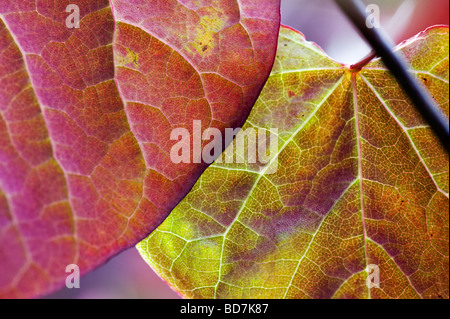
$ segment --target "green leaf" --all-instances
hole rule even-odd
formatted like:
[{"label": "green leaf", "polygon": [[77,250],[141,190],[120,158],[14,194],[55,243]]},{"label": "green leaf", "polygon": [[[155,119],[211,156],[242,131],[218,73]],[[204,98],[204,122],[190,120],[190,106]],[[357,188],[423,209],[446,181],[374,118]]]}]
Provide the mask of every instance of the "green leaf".
[{"label": "green leaf", "polygon": [[[358,72],[333,61],[296,31],[283,27],[280,34],[278,54],[271,76],[243,128],[278,129],[279,139],[278,150],[266,166],[251,164],[214,164],[208,168],[185,199],[179,204],[164,223],[137,247],[144,258],[173,288],[187,298],[448,298],[449,294],[449,172],[448,155],[381,61],[375,61]],[[431,28],[399,46],[411,64],[413,73],[426,85],[447,116],[449,112],[448,27]],[[369,273],[373,275],[379,269],[380,287],[368,289],[366,283]]]}]

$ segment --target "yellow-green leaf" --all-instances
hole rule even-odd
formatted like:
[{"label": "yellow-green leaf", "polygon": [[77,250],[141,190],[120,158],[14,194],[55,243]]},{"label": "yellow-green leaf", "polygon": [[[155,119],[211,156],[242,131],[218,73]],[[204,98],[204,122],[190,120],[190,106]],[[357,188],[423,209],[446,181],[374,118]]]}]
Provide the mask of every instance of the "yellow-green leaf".
[{"label": "yellow-green leaf", "polygon": [[[262,169],[254,164],[213,164],[202,176],[192,190],[157,230],[137,246],[143,257],[173,287],[184,296],[190,298],[449,298],[449,161],[447,153],[392,76],[378,59],[359,71],[335,63],[312,43],[307,42],[301,34],[288,28],[282,28],[279,41],[278,56],[271,75],[243,130],[250,127],[278,130],[278,151]],[[428,88],[447,116],[449,112],[449,54],[448,27],[431,28],[399,46],[411,65],[411,70]],[[379,274],[379,287],[367,287],[367,279],[376,284],[373,274]]]}]

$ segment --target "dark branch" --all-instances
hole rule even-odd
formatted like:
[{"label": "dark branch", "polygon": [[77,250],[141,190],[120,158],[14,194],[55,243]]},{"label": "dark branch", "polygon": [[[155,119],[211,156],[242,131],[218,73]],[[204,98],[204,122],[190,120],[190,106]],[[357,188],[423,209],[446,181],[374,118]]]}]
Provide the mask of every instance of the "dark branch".
[{"label": "dark branch", "polygon": [[382,59],[387,68],[390,70],[411,100],[412,100],[416,107],[437,135],[444,146],[449,152],[449,120],[441,110],[429,93],[417,80],[409,71],[409,67],[404,58],[393,52],[394,45],[381,28],[367,28],[366,21],[368,17],[365,5],[359,0],[335,0],[337,3],[355,25],[375,51]]}]

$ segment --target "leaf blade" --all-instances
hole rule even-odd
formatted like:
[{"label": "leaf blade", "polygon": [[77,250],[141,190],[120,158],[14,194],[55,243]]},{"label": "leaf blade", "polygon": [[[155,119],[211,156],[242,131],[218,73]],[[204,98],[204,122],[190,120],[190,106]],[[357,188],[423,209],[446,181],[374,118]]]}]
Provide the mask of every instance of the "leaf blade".
[{"label": "leaf blade", "polygon": [[[177,20],[165,15],[170,7],[185,8],[184,13],[194,16],[196,10],[211,10],[215,2],[210,0],[197,2],[145,0],[138,3],[131,1],[73,1],[81,10],[80,29],[66,28],[66,1],[29,1],[17,3],[0,0],[2,66],[0,78],[6,81],[9,75],[19,71],[24,77],[19,84],[31,91],[29,100],[22,99],[13,105],[9,103],[19,92],[12,84],[5,85],[0,106],[0,114],[11,113],[7,119],[0,118],[2,144],[0,150],[1,163],[0,168],[0,228],[1,246],[0,296],[21,298],[39,296],[64,286],[66,265],[76,263],[83,274],[102,264],[117,253],[133,245],[159,225],[170,211],[190,188],[207,165],[203,163],[188,165],[177,172],[162,165],[162,161],[168,157],[167,144],[162,148],[143,145],[142,141],[155,140],[168,143],[167,127],[186,124],[179,120],[179,113],[186,111],[181,100],[166,106],[167,124],[159,109],[142,108],[142,102],[155,103],[144,99],[152,96],[164,100],[180,91],[184,84],[187,102],[193,105],[189,112],[209,111],[209,105],[197,101],[205,86],[212,97],[217,100],[216,114],[203,126],[232,127],[244,121],[268,75],[273,61],[279,22],[279,0],[267,0],[259,10],[252,2],[241,1],[237,10],[221,10],[213,21]],[[187,31],[214,27],[230,20],[239,26],[241,15],[248,32],[248,41],[253,40],[255,47],[232,46],[234,33],[221,34],[224,69],[219,71],[239,82],[230,89],[229,85],[215,79],[206,84],[189,82],[193,70],[204,62],[198,59],[188,65],[177,51],[181,52],[186,39],[177,33],[181,21]],[[161,56],[167,48],[154,38],[155,46],[147,53],[148,61],[132,51],[150,36],[124,25],[119,19],[139,19],[150,12],[153,16],[153,28],[163,26],[172,33],[172,41],[178,44],[171,56],[179,55],[171,61],[172,68],[167,75],[163,73]],[[130,71],[134,64],[154,71],[149,83],[141,83],[139,105],[131,98],[136,92],[135,86],[123,87],[129,80],[122,70]],[[224,100],[234,105],[228,112],[219,111]],[[241,68],[231,69],[229,64],[241,56]],[[220,7],[233,6],[234,1],[220,1]],[[250,73],[257,71],[259,76],[252,77]],[[206,38],[213,33],[203,32]],[[17,67],[3,69],[3,65]],[[163,176],[168,172],[172,175],[167,178]],[[268,34],[262,38],[262,30]],[[258,58],[250,61],[254,54]]]},{"label": "leaf blade", "polygon": [[[313,79],[305,74],[304,67],[294,67],[303,55],[313,55],[320,51],[294,31],[284,28],[280,32],[278,58],[271,75],[243,130],[248,127],[280,128],[280,143],[278,153],[278,171],[270,176],[259,172],[250,164],[213,164],[202,176],[194,188],[158,229],[137,247],[144,259],[166,279],[177,291],[191,298],[448,298],[448,233],[448,195],[444,177],[438,181],[434,176],[448,173],[448,156],[391,77],[382,68],[380,62],[375,62],[357,74],[335,65],[329,66]],[[440,44],[427,47],[430,56],[435,51],[448,56],[448,28],[433,28],[404,45],[404,50],[410,49],[409,59],[414,58],[419,65],[424,65],[418,49],[427,46],[426,41]],[[366,283],[368,264],[379,265],[381,273],[381,289],[367,289]],[[398,120],[399,115],[419,124],[417,133],[412,138]],[[436,84],[432,90],[445,110],[448,106],[448,90],[439,90]],[[306,89],[322,87],[325,82],[325,93],[312,94]],[[373,82],[383,92],[384,97],[377,96]],[[298,103],[295,98],[306,96],[313,98]],[[296,46],[293,50],[283,50],[284,44]],[[418,135],[422,135],[422,141],[412,147]],[[177,245],[164,244],[175,238]],[[299,109],[307,113],[303,121]],[[322,52],[323,59],[333,64]],[[379,72],[370,79],[370,73]],[[292,115],[291,108],[298,111]]]}]

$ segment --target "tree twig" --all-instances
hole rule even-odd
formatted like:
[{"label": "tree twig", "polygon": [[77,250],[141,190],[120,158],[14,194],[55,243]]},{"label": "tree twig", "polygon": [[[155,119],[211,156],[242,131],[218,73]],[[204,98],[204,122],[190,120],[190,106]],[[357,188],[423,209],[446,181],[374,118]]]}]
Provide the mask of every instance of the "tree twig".
[{"label": "tree twig", "polygon": [[449,150],[449,120],[435,102],[428,92],[409,71],[408,65],[404,58],[393,51],[394,45],[393,43],[381,28],[369,28],[366,23],[368,16],[365,5],[359,0],[335,0],[336,2],[362,34],[375,51],[383,60],[386,66],[396,78],[399,83],[424,118],[429,124],[448,152]]}]

